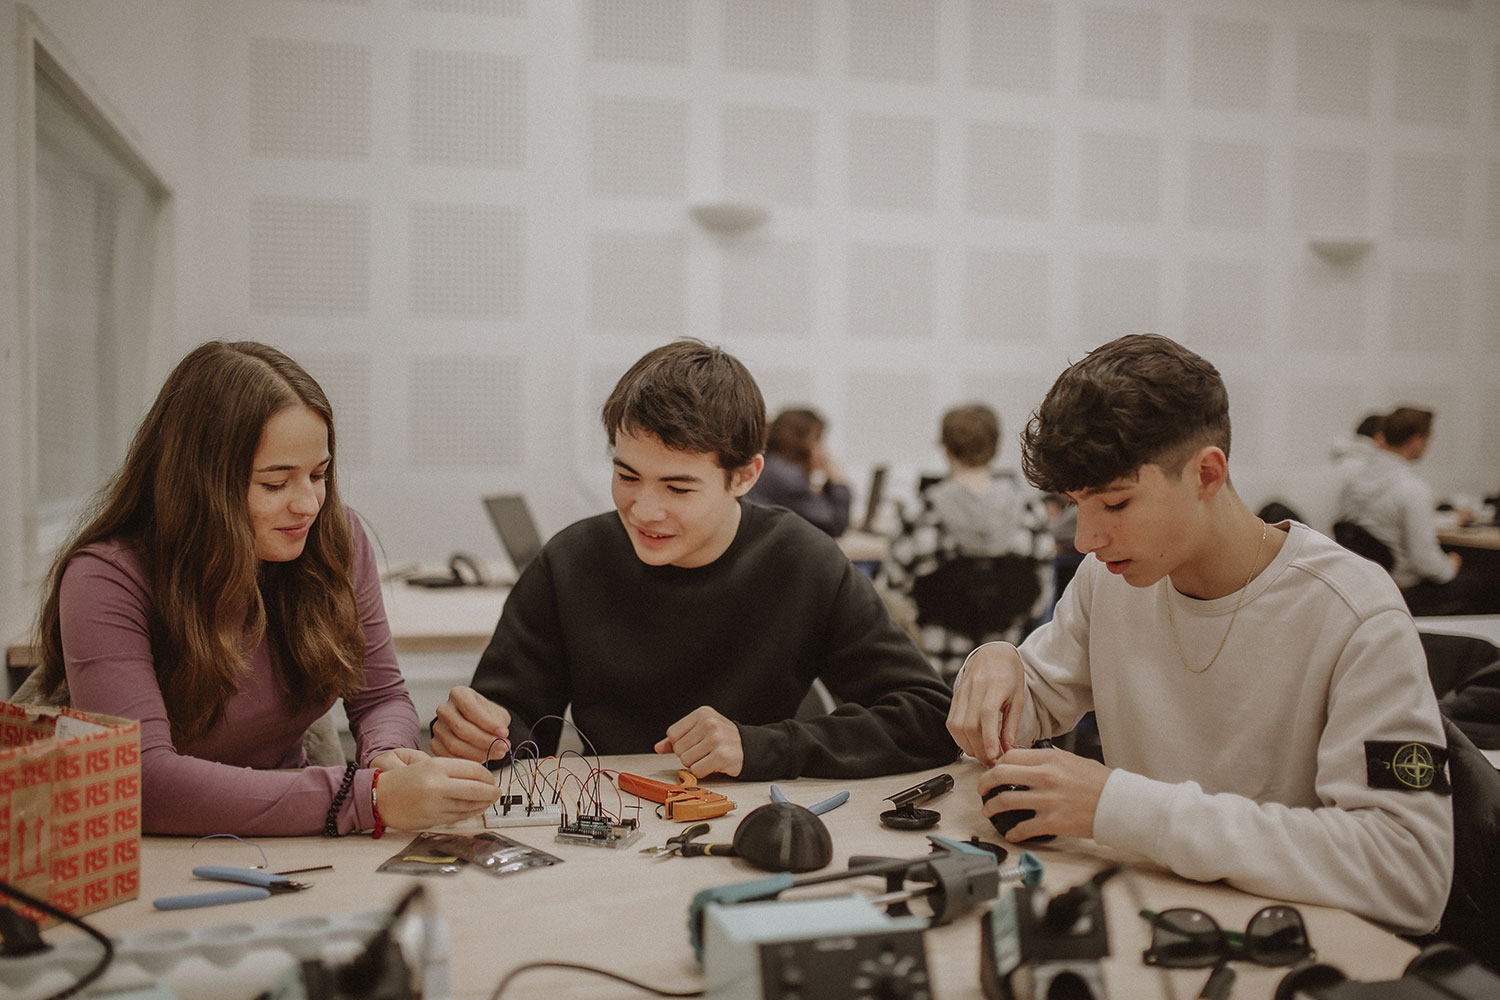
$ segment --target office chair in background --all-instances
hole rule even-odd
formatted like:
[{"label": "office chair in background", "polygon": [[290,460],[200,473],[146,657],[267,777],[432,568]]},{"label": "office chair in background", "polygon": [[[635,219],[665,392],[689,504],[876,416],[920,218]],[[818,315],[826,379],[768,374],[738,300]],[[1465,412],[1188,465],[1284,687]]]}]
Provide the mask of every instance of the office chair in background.
[{"label": "office chair in background", "polygon": [[1388,571],[1394,566],[1394,556],[1391,550],[1364,527],[1352,521],[1340,520],[1333,525],[1334,539],[1342,546],[1365,558],[1375,562]]},{"label": "office chair in background", "polygon": [[1029,630],[1034,607],[1041,593],[1038,560],[1015,553],[997,556],[955,556],[945,561],[932,572],[914,579],[911,589],[918,625],[937,625],[972,641],[976,646],[1000,634],[1017,643]]}]

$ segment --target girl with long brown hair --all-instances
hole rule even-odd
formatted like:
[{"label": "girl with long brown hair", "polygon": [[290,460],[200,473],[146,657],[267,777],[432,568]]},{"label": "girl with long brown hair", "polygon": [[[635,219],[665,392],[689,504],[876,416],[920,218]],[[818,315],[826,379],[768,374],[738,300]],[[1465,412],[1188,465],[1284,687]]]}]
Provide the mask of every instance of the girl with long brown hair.
[{"label": "girl with long brown hair", "polygon": [[[361,522],[340,501],[334,476],[335,436],[331,406],[317,382],[285,354],[259,343],[215,341],[196,347],[172,371],[138,430],[119,473],[99,495],[87,524],[60,552],[49,575],[39,621],[40,685],[81,709],[141,720],[143,827],[147,833],[339,834],[391,825],[409,829],[452,822],[480,812],[499,796],[486,768],[472,762],[431,758],[416,748],[419,722],[396,663],[371,546]],[[357,758],[345,767],[308,767],[303,735],[341,697],[356,740]]]}]

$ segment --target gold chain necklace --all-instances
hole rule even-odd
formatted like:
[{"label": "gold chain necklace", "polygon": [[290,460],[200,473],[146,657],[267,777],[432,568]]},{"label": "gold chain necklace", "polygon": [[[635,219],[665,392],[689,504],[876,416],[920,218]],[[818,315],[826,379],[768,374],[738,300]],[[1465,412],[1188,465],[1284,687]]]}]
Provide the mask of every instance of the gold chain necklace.
[{"label": "gold chain necklace", "polygon": [[1190,672],[1197,674],[1205,672],[1213,666],[1223,649],[1232,630],[1249,585],[1254,578],[1260,555],[1267,535],[1268,525],[1262,520],[1262,532],[1252,564],[1251,569],[1234,607],[1228,627],[1219,645],[1210,661],[1203,668],[1195,670],[1188,663],[1184,654],[1176,628],[1172,608],[1171,583],[1168,577],[1167,584],[1169,591],[1165,596],[1170,628],[1176,649],[1183,666]]}]

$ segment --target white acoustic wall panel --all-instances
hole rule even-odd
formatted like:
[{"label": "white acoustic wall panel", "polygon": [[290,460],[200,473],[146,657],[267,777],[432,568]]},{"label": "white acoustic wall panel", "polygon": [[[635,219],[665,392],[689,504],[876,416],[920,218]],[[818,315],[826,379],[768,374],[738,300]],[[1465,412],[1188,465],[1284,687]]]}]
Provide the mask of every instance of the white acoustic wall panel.
[{"label": "white acoustic wall panel", "polygon": [[663,341],[686,332],[686,243],[681,235],[622,232],[595,233],[590,239],[588,280],[589,296],[589,324],[592,329],[652,333]]},{"label": "white acoustic wall panel", "polygon": [[997,122],[970,122],[966,134],[966,210],[977,215],[1045,219],[1051,215],[1054,162],[1051,133],[1045,128]]},{"label": "white acoustic wall panel", "polygon": [[[831,421],[836,418],[824,410],[823,405],[814,403],[821,395],[817,390],[813,373],[806,365],[783,365],[760,363],[749,366],[760,390],[767,409],[768,421],[785,408],[814,406],[826,419]],[[842,427],[840,423],[829,423],[827,430],[831,440],[847,434],[847,428]]]},{"label": "white acoustic wall panel", "polygon": [[279,197],[257,197],[250,202],[249,295],[252,312],[313,315],[364,314],[369,310],[370,284],[370,205],[364,201]]},{"label": "white acoustic wall panel", "polygon": [[372,68],[370,50],[363,45],[289,39],[255,39],[250,45],[249,86],[249,132],[251,153],[256,156],[322,160],[367,160],[370,150]]},{"label": "white acoustic wall panel", "polygon": [[766,334],[804,339],[812,336],[814,331],[817,278],[813,248],[805,241],[768,240],[746,246],[726,255],[723,263],[720,326],[726,333],[755,335]]},{"label": "white acoustic wall panel", "polygon": [[934,337],[934,296],[935,288],[934,257],[931,249],[917,246],[860,243],[850,247],[848,257],[847,335],[854,340],[927,341]]},{"label": "white acoustic wall panel", "polygon": [[1297,31],[1295,47],[1295,98],[1297,112],[1308,115],[1364,119],[1370,115],[1372,78],[1372,42],[1368,33],[1315,28],[1303,28]]},{"label": "white acoustic wall panel", "polygon": [[1083,12],[1082,65],[1082,93],[1088,97],[1113,100],[1160,101],[1163,90],[1163,21],[1160,13],[1101,6],[1087,6]]},{"label": "white acoustic wall panel", "polygon": [[896,211],[931,211],[935,204],[936,162],[936,124],[931,116],[854,113],[848,121],[848,181],[849,203],[852,207]]},{"label": "white acoustic wall panel", "polygon": [[937,73],[937,43],[939,7],[935,0],[861,0],[846,7],[849,23],[848,73],[854,78],[884,81],[924,83],[933,81]]},{"label": "white acoustic wall panel", "polygon": [[1486,210],[1487,228],[1487,238],[1491,243],[1500,241],[1500,162],[1491,161],[1489,166]]},{"label": "white acoustic wall panel", "polygon": [[1008,250],[972,248],[966,252],[964,275],[964,334],[967,341],[992,344],[1031,344],[1051,340],[1050,302],[1052,298],[1050,258],[1044,250]]},{"label": "white acoustic wall panel", "polygon": [[687,150],[688,128],[687,106],[683,101],[646,99],[616,98],[594,100],[589,118],[590,191],[597,196],[620,198],[683,198],[687,190]]},{"label": "white acoustic wall panel", "polygon": [[1152,226],[1159,222],[1161,213],[1163,157],[1160,139],[1156,136],[1133,133],[1087,131],[1079,137],[1078,171],[1079,175],[1078,214],[1083,221],[1124,226]]},{"label": "white acoustic wall panel", "polygon": [[1364,389],[1357,380],[1340,381],[1320,378],[1297,378],[1294,382],[1295,389],[1285,401],[1287,433],[1284,439],[1287,459],[1292,463],[1311,466],[1332,464],[1332,450],[1335,444],[1346,442],[1354,427],[1365,411]]},{"label": "white acoustic wall panel", "polygon": [[1368,233],[1370,212],[1370,155],[1362,149],[1333,147],[1299,147],[1293,153],[1291,182],[1292,224],[1299,231],[1311,234],[1339,234],[1362,235]]},{"label": "white acoustic wall panel", "polygon": [[590,55],[597,60],[648,63],[681,67],[687,63],[691,5],[685,0],[588,0],[588,10]]},{"label": "white acoustic wall panel", "polygon": [[780,107],[731,105],[724,110],[723,139],[723,173],[725,188],[732,197],[796,205],[810,205],[816,202],[819,133],[816,109],[809,107]]},{"label": "white acoustic wall panel", "polygon": [[372,404],[371,356],[363,352],[329,352],[314,350],[297,350],[294,357],[319,384],[328,398],[333,410],[337,452],[336,461],[341,468],[368,467],[373,463],[376,451],[371,432],[374,415]]},{"label": "white acoustic wall panel", "polygon": [[1187,261],[1184,334],[1202,342],[1206,348],[1226,348],[1242,351],[1254,350],[1263,346],[1266,310],[1266,283],[1263,265],[1258,260],[1209,257],[1198,257]]},{"label": "white acoustic wall panel", "polygon": [[408,394],[409,461],[418,466],[476,467],[494,469],[522,466],[524,457],[524,363],[516,360],[477,356],[415,354],[410,360]]},{"label": "white acoustic wall panel", "polygon": [[938,405],[930,373],[910,369],[896,370],[882,369],[853,369],[843,380],[844,417],[839,436],[853,454],[880,454],[891,464],[912,466],[930,462],[938,427],[935,416]]},{"label": "white acoustic wall panel", "polygon": [[968,7],[967,82],[971,87],[1023,92],[1048,93],[1054,91],[1056,16],[1055,5],[1045,0],[970,0]]},{"label": "white acoustic wall panel", "polygon": [[519,18],[524,17],[527,12],[526,0],[409,0],[413,10],[449,14],[496,17]]},{"label": "white acoustic wall panel", "polygon": [[1460,126],[1467,121],[1470,90],[1469,79],[1469,45],[1462,40],[1420,37],[1403,37],[1396,40],[1394,87],[1394,113],[1398,120],[1430,124]]},{"label": "white acoustic wall panel", "polygon": [[1155,257],[1104,253],[1086,253],[1080,256],[1077,269],[1078,327],[1072,338],[1074,342],[1092,347],[1125,334],[1161,332],[1160,263]]},{"label": "white acoustic wall panel", "polygon": [[408,245],[411,313],[421,316],[442,316],[478,319],[513,318],[523,316],[525,300],[525,215],[519,208],[478,205],[421,203],[412,206]]},{"label": "white acoustic wall panel", "polygon": [[1457,242],[1464,238],[1466,207],[1466,183],[1464,162],[1460,156],[1404,153],[1394,157],[1391,192],[1392,233],[1396,238]]},{"label": "white acoustic wall panel", "polygon": [[1268,192],[1268,151],[1262,143],[1207,140],[1194,140],[1189,151],[1188,219],[1195,227],[1260,230],[1266,223]]},{"label": "white acoustic wall panel", "polygon": [[1256,20],[1235,20],[1207,17],[1194,19],[1192,27],[1192,98],[1195,105],[1206,108],[1254,110],[1265,108],[1270,87],[1271,42],[1269,23]]},{"label": "white acoustic wall panel", "polygon": [[728,69],[804,75],[813,73],[818,64],[819,42],[819,12],[825,6],[801,0],[737,0],[723,6],[723,62]]},{"label": "white acoustic wall panel", "polygon": [[413,162],[454,167],[475,167],[502,170],[518,170],[526,165],[526,68],[521,59],[489,52],[418,49],[410,53],[410,126],[409,149]]},{"label": "white acoustic wall panel", "polygon": [[1358,351],[1365,341],[1369,323],[1366,297],[1369,286],[1368,265],[1361,263],[1353,266],[1325,261],[1309,251],[1303,258],[1304,263],[1294,269],[1288,334],[1290,341],[1317,350]]},{"label": "white acoustic wall panel", "polygon": [[1462,274],[1456,270],[1412,266],[1393,268],[1391,275],[1389,310],[1390,347],[1397,350],[1419,351],[1425,354],[1458,350],[1462,342],[1464,302],[1464,283]]},{"label": "white acoustic wall panel", "polygon": [[1490,112],[1489,119],[1491,126],[1500,127],[1500,46],[1490,49],[1492,59],[1491,66],[1489,96]]}]

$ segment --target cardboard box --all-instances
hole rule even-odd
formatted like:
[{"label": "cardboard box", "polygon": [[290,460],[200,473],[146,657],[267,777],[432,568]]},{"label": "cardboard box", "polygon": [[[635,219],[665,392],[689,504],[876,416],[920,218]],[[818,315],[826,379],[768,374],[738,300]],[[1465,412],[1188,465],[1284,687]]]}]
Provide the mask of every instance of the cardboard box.
[{"label": "cardboard box", "polygon": [[[0,877],[15,888],[79,916],[138,896],[141,815],[139,722],[69,709],[0,702]],[[45,926],[57,920],[18,906]]]}]

